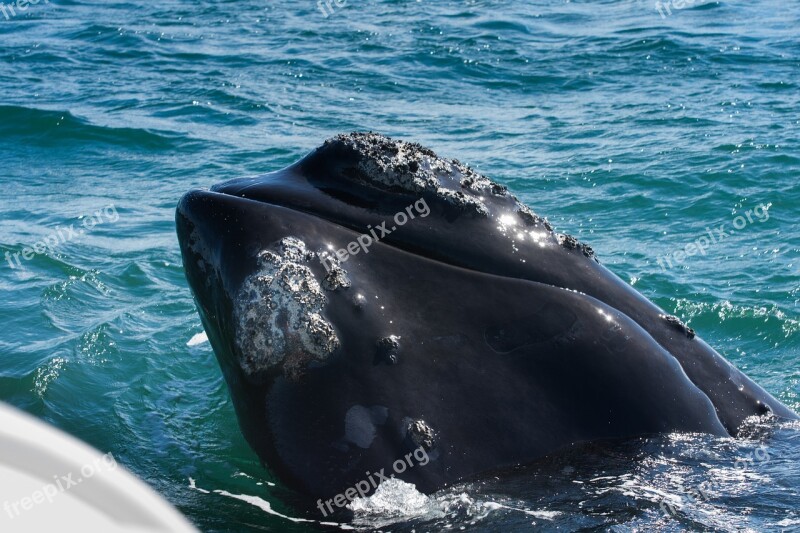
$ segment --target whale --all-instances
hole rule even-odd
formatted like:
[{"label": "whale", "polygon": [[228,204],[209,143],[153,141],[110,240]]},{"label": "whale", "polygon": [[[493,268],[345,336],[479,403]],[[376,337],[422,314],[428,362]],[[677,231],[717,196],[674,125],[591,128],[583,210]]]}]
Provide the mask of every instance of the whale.
[{"label": "whale", "polygon": [[177,205],[176,224],[185,273],[202,323],[221,368],[244,437],[266,467],[288,487],[326,515],[343,510],[353,499],[370,494],[384,481],[395,477],[426,493],[492,471],[524,464],[582,443],[676,432],[737,436],[751,417],[798,418],[796,414],[728,362],[680,319],[665,312],[607,269],[590,246],[553,228],[550,222],[519,201],[509,190],[457,160],[442,158],[423,146],[366,131],[335,136],[289,167],[255,177],[239,178],[185,193]]}]

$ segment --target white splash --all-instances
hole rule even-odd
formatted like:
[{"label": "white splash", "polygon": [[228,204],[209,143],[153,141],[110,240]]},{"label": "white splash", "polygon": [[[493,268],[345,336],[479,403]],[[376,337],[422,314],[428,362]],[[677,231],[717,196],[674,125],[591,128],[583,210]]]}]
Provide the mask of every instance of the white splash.
[{"label": "white splash", "polygon": [[357,514],[370,514],[416,516],[423,514],[430,509],[432,503],[430,498],[418,491],[414,485],[396,478],[392,478],[380,484],[373,495],[368,497],[357,498],[347,507]]},{"label": "white splash", "polygon": [[316,522],[313,520],[291,517],[287,515],[284,515],[272,509],[271,504],[267,501],[257,496],[253,496],[240,494],[235,494],[222,490],[214,490],[213,492],[220,495],[240,500],[248,503],[259,508],[268,513],[290,521],[298,523],[303,522]]},{"label": "white splash", "polygon": [[209,494],[210,492],[204,489],[198,487],[197,488],[195,479],[189,477],[189,488],[200,492],[205,494]]},{"label": "white splash", "polygon": [[[258,496],[242,494],[236,494],[223,490],[218,490],[208,491],[197,486],[196,482],[193,478],[189,477],[189,488],[204,494],[217,494],[245,502],[258,508],[271,515],[296,523],[318,523],[322,525],[337,527],[343,530],[353,530],[354,528],[345,524],[333,522],[319,522],[315,520],[293,517],[278,512],[274,510],[269,502]],[[238,473],[245,477],[253,478],[243,473]]]},{"label": "white splash", "polygon": [[503,509],[521,512],[539,519],[550,520],[551,521],[561,514],[559,511],[537,510],[531,510],[507,505],[495,502],[483,502],[483,507],[488,510],[496,510]]},{"label": "white splash", "polygon": [[191,347],[199,345],[208,342],[208,338],[205,331],[203,331],[194,335],[187,343],[186,345]]}]

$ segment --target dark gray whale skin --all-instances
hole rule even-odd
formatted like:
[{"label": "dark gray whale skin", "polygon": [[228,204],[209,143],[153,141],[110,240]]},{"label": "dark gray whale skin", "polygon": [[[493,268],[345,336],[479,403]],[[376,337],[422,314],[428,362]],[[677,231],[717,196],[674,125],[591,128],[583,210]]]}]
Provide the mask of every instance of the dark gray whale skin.
[{"label": "dark gray whale skin", "polygon": [[[581,442],[668,432],[695,432],[734,437],[747,417],[769,414],[794,420],[798,416],[730,364],[677,319],[670,317],[597,262],[591,249],[571,237],[554,233],[546,220],[532,213],[504,188],[455,161],[444,160],[420,146],[372,134],[357,133],[335,137],[289,168],[254,178],[238,179],[185,194],[177,208],[176,223],[186,274],[203,323],[228,384],[243,434],[262,461],[292,488],[314,498],[331,498],[383,468],[388,477],[394,462],[421,446],[431,460],[396,475],[426,493],[482,472],[524,463]],[[430,214],[416,217],[339,265],[326,250],[342,248],[379,226],[422,198]],[[320,257],[335,267],[328,273]]]}]

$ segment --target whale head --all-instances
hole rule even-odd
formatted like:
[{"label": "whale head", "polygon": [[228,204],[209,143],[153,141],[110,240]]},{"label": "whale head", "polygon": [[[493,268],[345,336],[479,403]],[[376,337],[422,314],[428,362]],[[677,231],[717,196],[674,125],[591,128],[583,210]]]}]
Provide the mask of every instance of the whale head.
[{"label": "whale head", "polygon": [[324,500],[359,484],[367,473],[390,472],[428,492],[480,472],[530,461],[579,442],[671,431],[735,434],[745,418],[770,412],[787,417],[797,416],[728,363],[679,320],[662,311],[601,265],[592,249],[571,236],[555,232],[549,222],[520,202],[510,191],[458,161],[441,158],[424,147],[368,132],[336,136],[288,168],[253,178],[234,179],[203,190],[189,191],[178,203],[176,222],[185,270],[202,321],[226,378],[244,435],[262,460],[289,486]]}]

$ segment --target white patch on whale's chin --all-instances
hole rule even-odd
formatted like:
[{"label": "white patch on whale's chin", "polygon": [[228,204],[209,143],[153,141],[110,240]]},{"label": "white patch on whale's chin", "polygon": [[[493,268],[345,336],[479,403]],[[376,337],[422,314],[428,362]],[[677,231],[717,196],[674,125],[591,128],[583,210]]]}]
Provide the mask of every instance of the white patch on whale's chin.
[{"label": "white patch on whale's chin", "polygon": [[292,237],[287,237],[278,242],[277,251],[262,251],[258,257],[258,269],[244,280],[234,302],[234,321],[239,364],[249,377],[281,365],[288,378],[297,378],[312,360],[323,361],[334,352],[340,343],[333,326],[322,317],[321,313],[327,301],[319,283],[306,263],[317,255],[308,251],[303,241]]}]

